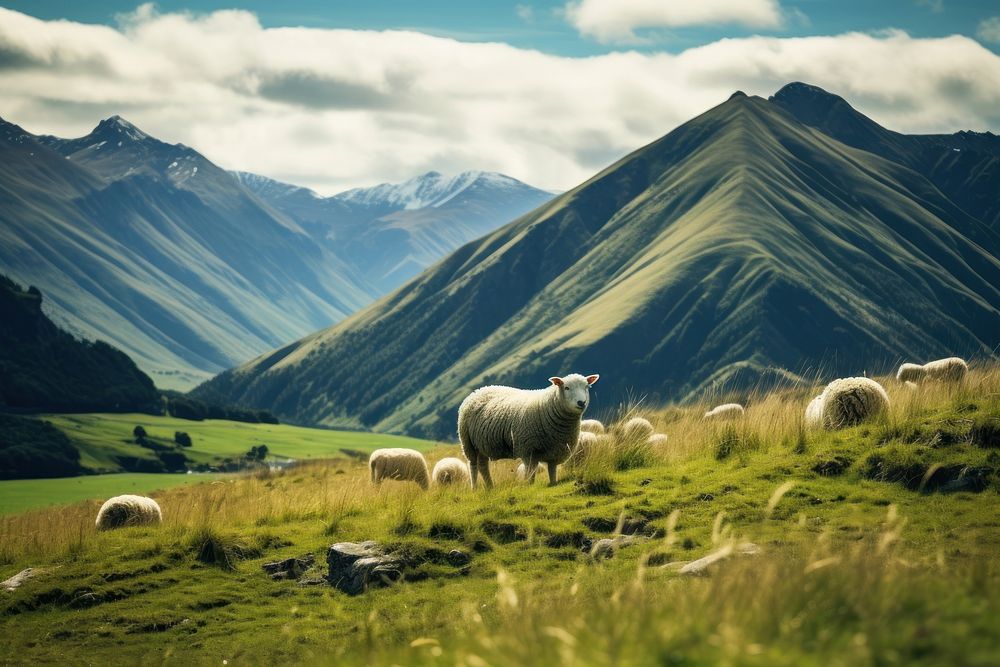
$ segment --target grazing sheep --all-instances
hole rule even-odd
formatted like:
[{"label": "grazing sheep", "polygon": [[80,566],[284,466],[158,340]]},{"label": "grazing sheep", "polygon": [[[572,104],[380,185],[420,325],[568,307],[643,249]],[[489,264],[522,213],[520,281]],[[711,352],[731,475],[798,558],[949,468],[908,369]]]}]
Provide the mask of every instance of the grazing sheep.
[{"label": "grazing sheep", "polygon": [[735,403],[727,403],[716,407],[708,411],[704,414],[703,419],[708,420],[726,420],[737,419],[745,416],[745,410],[742,405]]},{"label": "grazing sheep", "polygon": [[924,380],[947,382],[959,382],[965,379],[968,372],[968,364],[962,359],[955,356],[926,363],[922,366],[911,363],[905,363],[900,366],[896,376],[898,381],[918,383]]},{"label": "grazing sheep", "polygon": [[384,448],[373,451],[369,458],[369,463],[372,483],[378,484],[385,479],[391,479],[403,481],[414,481],[426,490],[429,486],[429,476],[427,463],[422,454],[416,450],[405,448]]},{"label": "grazing sheep", "polygon": [[470,484],[471,480],[467,463],[455,457],[447,457],[438,461],[435,465],[432,472],[432,481],[437,485],[462,484]]},{"label": "grazing sheep", "polygon": [[529,483],[533,482],[539,461],[547,464],[550,484],[555,484],[557,466],[569,457],[578,443],[581,418],[590,402],[589,388],[600,378],[596,374],[585,377],[576,373],[562,377],[550,377],[551,386],[537,390],[526,390],[502,386],[488,386],[473,391],[461,404],[458,417],[458,431],[464,454],[469,461],[473,489],[477,484],[477,475],[481,474],[487,487],[493,486],[489,468],[489,460],[517,458],[524,462]]},{"label": "grazing sheep", "polygon": [[889,406],[889,399],[883,387],[873,380],[863,377],[854,377],[835,380],[829,383],[820,395],[812,400],[806,410],[806,424],[812,426],[820,426],[832,430],[855,425],[873,417],[887,410]]},{"label": "grazing sheep", "polygon": [[648,439],[648,444],[655,446],[665,444],[668,440],[668,436],[665,434],[659,433],[655,433],[650,435]]},{"label": "grazing sheep", "polygon": [[620,427],[619,432],[621,439],[630,442],[639,442],[647,440],[653,434],[654,430],[652,425],[647,419],[640,417],[633,417]]},{"label": "grazing sheep", "polygon": [[594,433],[599,435],[605,433],[605,427],[601,421],[594,419],[581,420],[580,427],[581,431]]},{"label": "grazing sheep", "polygon": [[96,519],[96,529],[105,530],[128,526],[157,524],[162,521],[162,515],[160,507],[156,501],[148,497],[133,495],[119,495],[108,500],[101,506]]}]

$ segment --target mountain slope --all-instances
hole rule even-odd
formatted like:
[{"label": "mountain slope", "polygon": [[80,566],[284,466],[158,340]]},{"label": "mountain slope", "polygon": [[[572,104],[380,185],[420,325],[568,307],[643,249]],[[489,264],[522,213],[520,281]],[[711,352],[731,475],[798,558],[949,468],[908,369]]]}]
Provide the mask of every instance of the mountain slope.
[{"label": "mountain slope", "polygon": [[251,174],[237,172],[237,178],[260,197],[334,249],[360,275],[382,293],[391,291],[461,245],[492,231],[549,200],[554,195],[501,174],[469,170],[451,178],[433,171],[398,184],[383,184],[370,188],[358,188],[325,199],[312,191]]},{"label": "mountain slope", "polygon": [[42,311],[42,295],[35,287],[25,290],[4,276],[0,274],[0,406],[25,410],[44,411],[130,411],[147,410],[157,405],[159,398],[151,379],[139,370],[125,354],[101,341],[92,343],[77,340],[51,322]]},{"label": "mountain slope", "polygon": [[721,386],[745,386],[776,375],[805,372],[821,363],[830,374],[880,370],[900,359],[923,359],[946,354],[989,355],[1000,340],[1000,261],[956,231],[979,224],[916,171],[844,144],[800,123],[776,104],[739,94],[615,164],[583,184],[491,234],[461,248],[398,291],[338,325],[223,374],[194,393],[271,409],[295,420],[453,437],[456,407],[471,387],[491,382],[541,387],[549,375],[574,371],[602,373],[596,406],[607,408],[637,393],[653,400],[680,399]]},{"label": "mountain slope", "polygon": [[72,140],[33,136],[15,125],[0,120],[0,267],[14,278],[39,286],[46,294],[49,315],[78,335],[107,340],[125,351],[162,386],[188,388],[219,370],[335,321],[369,302],[378,292],[291,220],[261,201],[227,173],[188,147],[160,142],[118,117],[102,121],[89,136]]},{"label": "mountain slope", "polygon": [[945,195],[994,232],[988,236],[976,227],[959,230],[990,250],[997,257],[1000,253],[1000,137],[989,132],[981,133],[964,131],[949,135],[905,135],[886,129],[857,111],[842,98],[816,87],[801,83],[791,83],[779,90],[770,100],[795,116],[799,121],[816,128],[846,144],[881,156],[909,167],[927,176]]}]

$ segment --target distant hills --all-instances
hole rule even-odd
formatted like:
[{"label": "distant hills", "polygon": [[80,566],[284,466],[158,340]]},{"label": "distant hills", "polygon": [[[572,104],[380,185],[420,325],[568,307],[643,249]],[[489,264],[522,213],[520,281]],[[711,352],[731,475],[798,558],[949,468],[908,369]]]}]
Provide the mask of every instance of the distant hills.
[{"label": "distant hills", "polygon": [[[973,192],[992,169],[993,135],[958,134],[948,138],[914,138],[888,132],[815,87],[794,83],[769,101],[740,93],[521,218],[462,247],[400,289],[344,321],[227,372],[195,390],[196,396],[268,409],[295,421],[453,438],[456,407],[471,387],[496,382],[535,387],[557,372],[599,372],[602,376],[594,407],[607,409],[633,396],[660,403],[777,381],[796,381],[822,370],[824,377],[886,370],[901,359],[922,360],[953,354],[988,358],[1000,343],[1000,264],[993,214],[997,197]],[[948,161],[954,147],[967,155]]]},{"label": "distant hills", "polygon": [[554,195],[499,173],[471,171],[449,177],[433,171],[398,184],[383,184],[369,188],[357,188],[326,199],[309,190],[240,171],[235,174],[241,183],[269,204],[294,220],[321,242],[333,248],[349,266],[380,294],[393,290],[456,248],[501,226],[551,199]]},{"label": "distant hills", "polygon": [[[186,389],[228,367],[339,320],[404,281],[461,244],[508,221],[551,195],[529,188],[481,188],[471,184],[446,203],[420,209],[385,201],[342,202],[318,197],[304,189],[280,184],[268,191],[264,177],[233,176],[191,148],[160,141],[116,115],[99,123],[91,133],[75,140],[35,135],[0,119],[0,271],[44,290],[48,312],[58,323],[84,338],[105,340],[127,352],[161,387]],[[485,184],[490,174],[474,180]]]},{"label": "distant hills", "polygon": [[78,340],[52,323],[42,310],[42,295],[35,287],[25,289],[0,274],[0,408],[27,411],[72,412],[95,411],[147,411],[161,407],[159,394],[150,378],[140,370],[125,354],[102,341],[92,342]]}]

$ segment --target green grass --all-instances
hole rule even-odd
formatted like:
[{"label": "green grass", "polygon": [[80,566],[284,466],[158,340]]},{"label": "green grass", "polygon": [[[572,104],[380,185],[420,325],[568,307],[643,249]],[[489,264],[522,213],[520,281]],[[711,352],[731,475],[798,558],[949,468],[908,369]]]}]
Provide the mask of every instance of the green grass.
[{"label": "green grass", "polygon": [[344,457],[343,448],[367,453],[379,447],[406,447],[425,450],[435,443],[408,437],[360,432],[315,429],[287,425],[256,424],[218,420],[193,421],[141,414],[74,414],[70,415],[47,415],[43,417],[65,432],[81,451],[81,465],[94,470],[111,471],[118,469],[114,456],[121,455],[155,458],[155,453],[134,443],[132,431],[136,425],[142,425],[150,437],[172,441],[176,431],[188,432],[193,441],[193,447],[184,449],[184,453],[195,462],[208,463],[243,455],[253,446],[266,444],[271,456],[300,460]]},{"label": "green grass", "polygon": [[[394,481],[373,487],[361,462],[334,461],[157,493],[165,524],[95,533],[96,501],[0,518],[0,579],[32,566],[41,572],[13,593],[0,593],[0,662],[203,663],[481,665],[988,665],[1000,662],[1000,458],[993,435],[1000,416],[1000,372],[975,376],[966,389],[909,392],[891,385],[892,411],[876,422],[836,432],[801,431],[801,415],[810,392],[755,397],[744,420],[718,426],[700,421],[704,406],[646,414],[671,439],[623,467],[614,451],[595,451],[562,468],[556,487],[514,482],[512,461],[494,463],[494,490],[420,488]],[[260,568],[266,562],[313,552],[321,565],[331,542],[374,539],[413,559],[413,580],[351,598],[329,587],[270,580]],[[925,475],[932,467],[986,470],[982,489],[949,493],[872,471],[871,454],[881,454],[882,470]],[[734,555],[701,578],[679,574],[678,565],[747,542],[759,545],[759,556]],[[581,549],[582,540],[612,537],[620,529],[650,537],[597,562]],[[454,548],[472,556],[467,573],[447,563],[444,556]],[[430,450],[429,460],[457,453],[454,446]],[[720,442],[741,444],[719,459]]]},{"label": "green grass", "polygon": [[184,474],[121,473],[52,479],[6,480],[0,482],[0,515],[16,513],[56,505],[64,505],[90,499],[103,499],[120,494],[138,494],[142,495],[183,485],[197,484],[231,476],[211,473],[190,475]]}]

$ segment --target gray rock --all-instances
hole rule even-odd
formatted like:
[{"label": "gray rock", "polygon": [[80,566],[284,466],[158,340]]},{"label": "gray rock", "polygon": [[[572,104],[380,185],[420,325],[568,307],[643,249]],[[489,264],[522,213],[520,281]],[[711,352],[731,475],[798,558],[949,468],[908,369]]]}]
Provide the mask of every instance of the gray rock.
[{"label": "gray rock", "polygon": [[20,587],[23,583],[32,577],[35,576],[36,572],[33,568],[28,568],[0,583],[0,587],[7,591],[13,591]]},{"label": "gray rock", "polygon": [[650,539],[644,536],[632,535],[620,535],[613,538],[604,538],[584,545],[583,550],[589,554],[592,559],[597,560],[605,559],[613,557],[618,549],[627,547],[637,543],[646,541]]},{"label": "gray rock", "polygon": [[385,553],[374,540],[360,543],[347,542],[334,544],[328,550],[327,561],[329,568],[328,580],[330,584],[349,595],[356,595],[366,591],[369,587],[389,585],[402,579],[404,564],[398,557]]}]

